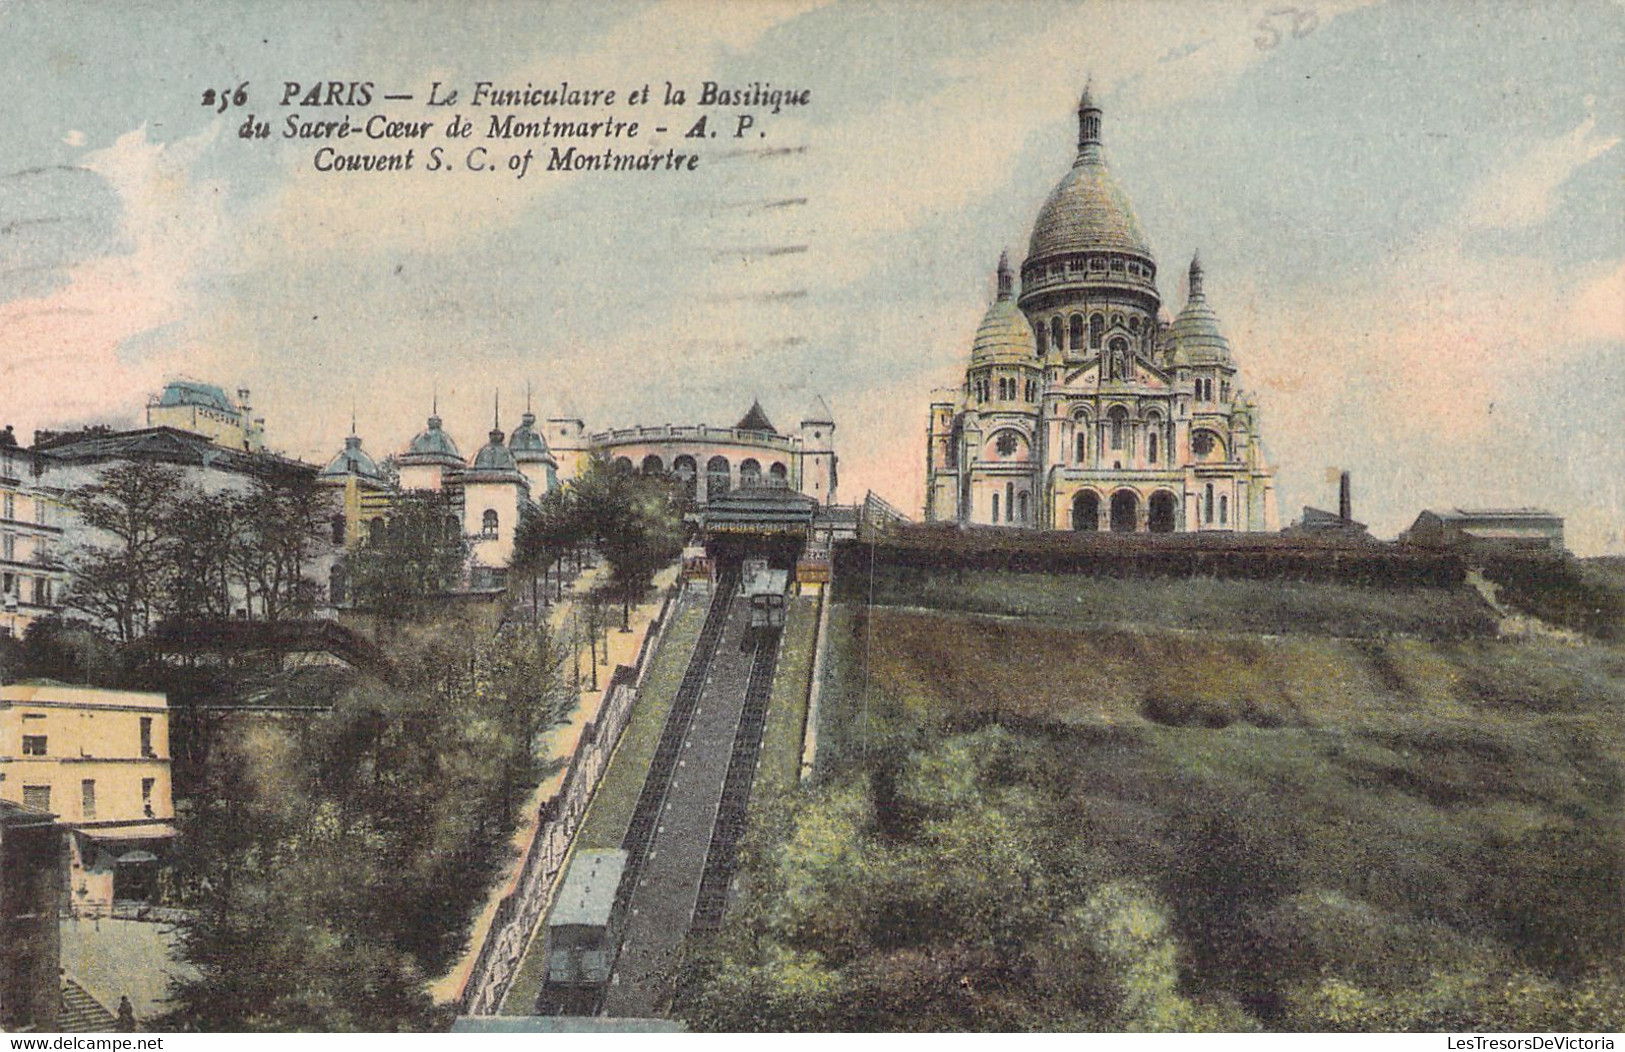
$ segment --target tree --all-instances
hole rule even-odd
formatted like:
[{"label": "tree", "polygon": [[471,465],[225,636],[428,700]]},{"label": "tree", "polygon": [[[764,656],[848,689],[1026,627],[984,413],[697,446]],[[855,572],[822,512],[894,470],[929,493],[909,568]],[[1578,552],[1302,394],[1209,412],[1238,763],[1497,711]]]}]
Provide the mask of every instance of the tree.
[{"label": "tree", "polygon": [[661,476],[640,475],[613,469],[604,458],[595,458],[573,485],[583,527],[611,567],[611,590],[623,607],[623,629],[629,630],[630,604],[646,590],[655,571],[680,556],[684,536],[679,491],[671,481]]},{"label": "tree", "polygon": [[182,471],[169,465],[125,462],[106,469],[97,481],[71,491],[64,500],[85,526],[96,532],[96,540],[82,547],[69,561],[73,582],[63,603],[113,627],[119,642],[128,642],[145,631],[163,598],[169,567],[166,522],[169,510],[185,492]]},{"label": "tree", "polygon": [[329,521],[335,510],[333,494],[317,484],[313,475],[302,473],[257,478],[251,491],[241,499],[243,542],[238,548],[238,565],[247,593],[258,600],[266,621],[308,614],[320,592],[320,586],[304,574],[316,557],[331,549]]},{"label": "tree", "polygon": [[[513,566],[516,573],[534,575],[539,571],[545,575],[556,567],[588,538],[587,527],[573,489],[557,489],[546,494],[523,513],[516,533]],[[562,599],[563,574],[555,574],[558,591],[557,596]]]},{"label": "tree", "polygon": [[358,603],[371,607],[382,620],[393,623],[407,616],[426,599],[454,588],[463,577],[471,551],[460,529],[460,520],[443,493],[411,493],[403,495],[392,511],[384,536],[378,541],[370,538],[346,558],[345,567]]}]

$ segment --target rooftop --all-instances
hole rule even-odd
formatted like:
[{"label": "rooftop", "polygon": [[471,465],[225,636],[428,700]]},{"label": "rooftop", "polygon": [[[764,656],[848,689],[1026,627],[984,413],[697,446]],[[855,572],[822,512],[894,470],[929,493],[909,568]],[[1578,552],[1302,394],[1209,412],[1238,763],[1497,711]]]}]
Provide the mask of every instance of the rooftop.
[{"label": "rooftop", "polygon": [[568,925],[607,926],[627,858],[627,852],[620,850],[591,850],[576,852],[548,920],[551,927]]}]

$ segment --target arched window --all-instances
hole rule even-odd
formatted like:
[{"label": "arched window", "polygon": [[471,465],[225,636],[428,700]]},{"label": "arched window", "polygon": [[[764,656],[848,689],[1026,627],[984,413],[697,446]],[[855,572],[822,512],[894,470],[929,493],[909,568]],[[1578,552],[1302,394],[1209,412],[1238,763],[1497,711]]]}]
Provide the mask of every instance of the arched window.
[{"label": "arched window", "polygon": [[664,464],[660,457],[654,454],[650,454],[643,458],[640,471],[645,475],[659,475],[664,473]]},{"label": "arched window", "polygon": [[697,464],[693,457],[686,455],[680,455],[673,460],[673,472],[677,477],[689,499],[694,499],[696,491]]},{"label": "arched window", "polygon": [[1114,313],[1111,317],[1111,326],[1114,328],[1122,327],[1124,323],[1123,315],[1119,313]]},{"label": "arched window", "polygon": [[612,467],[615,473],[628,475],[633,473],[634,467],[630,457],[621,456],[614,459]]},{"label": "arched window", "polygon": [[730,472],[730,464],[726,458],[719,455],[709,459],[707,466],[707,482],[708,496],[713,497],[728,493],[731,485]]},{"label": "arched window", "polygon": [[1118,450],[1123,449],[1125,427],[1127,420],[1126,410],[1120,406],[1116,406],[1109,413],[1111,449]]},{"label": "arched window", "polygon": [[1105,320],[1102,314],[1096,313],[1090,317],[1090,349],[1100,349],[1105,328]]},{"label": "arched window", "polygon": [[1000,517],[1000,498],[999,494],[995,493],[991,495],[991,523],[998,524]]},{"label": "arched window", "polygon": [[1016,507],[1013,482],[1007,482],[1005,498],[1005,506],[1008,521],[1013,522],[1017,521],[1015,513]]},{"label": "arched window", "polygon": [[1148,462],[1154,464],[1158,463],[1159,451],[1159,438],[1157,430],[1150,430],[1148,434],[1147,443],[1147,448]]},{"label": "arched window", "polygon": [[497,511],[493,509],[485,509],[482,518],[482,535],[487,538],[495,538],[499,531],[499,517]]},{"label": "arched window", "polygon": [[1061,320],[1058,316],[1051,319],[1050,329],[1052,345],[1058,350],[1064,348],[1063,337],[1063,329]]},{"label": "arched window", "polygon": [[1213,483],[1208,483],[1205,488],[1205,521],[1210,524],[1214,521],[1214,501],[1215,495]]},{"label": "arched window", "polygon": [[1219,520],[1221,525],[1228,523],[1228,496],[1221,494],[1219,498]]},{"label": "arched window", "polygon": [[787,485],[787,471],[786,467],[783,463],[775,462],[769,467],[769,478],[772,485],[778,487],[783,487]]},{"label": "arched window", "polygon": [[742,462],[739,469],[741,489],[759,488],[761,480],[761,470],[759,462],[752,457]]},{"label": "arched window", "polygon": [[1141,318],[1138,316],[1132,316],[1129,321],[1129,327],[1132,332],[1138,334],[1141,328]]},{"label": "arched window", "polygon": [[1075,460],[1080,464],[1085,462],[1087,458],[1087,432],[1080,429],[1076,435],[1075,448]]},{"label": "arched window", "polygon": [[1048,349],[1047,328],[1041,325],[1036,328],[1036,335],[1037,353],[1041,356],[1046,354]]},{"label": "arched window", "polygon": [[370,545],[381,546],[386,542],[386,523],[382,517],[376,517],[368,522],[368,541]]},{"label": "arched window", "polygon": [[1071,348],[1075,350],[1084,350],[1084,321],[1081,314],[1072,314],[1069,320]]}]

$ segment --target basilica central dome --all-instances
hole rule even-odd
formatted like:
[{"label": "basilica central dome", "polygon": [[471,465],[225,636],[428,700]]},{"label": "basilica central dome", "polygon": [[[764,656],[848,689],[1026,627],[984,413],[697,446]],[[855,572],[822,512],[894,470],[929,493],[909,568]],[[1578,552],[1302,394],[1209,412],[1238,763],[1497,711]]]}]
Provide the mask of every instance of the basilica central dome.
[{"label": "basilica central dome", "polygon": [[1086,89],[1079,106],[1080,131],[1078,153],[1073,166],[1049,196],[1037,216],[1030,239],[1028,261],[1060,254],[1099,252],[1128,253],[1151,259],[1151,252],[1126,195],[1106,165],[1100,149],[1100,112]]}]

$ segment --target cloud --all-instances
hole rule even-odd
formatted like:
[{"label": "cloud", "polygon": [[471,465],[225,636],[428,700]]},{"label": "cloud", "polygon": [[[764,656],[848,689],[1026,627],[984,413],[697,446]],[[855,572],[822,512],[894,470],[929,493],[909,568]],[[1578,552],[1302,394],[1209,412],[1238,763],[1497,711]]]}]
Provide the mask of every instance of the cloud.
[{"label": "cloud", "polygon": [[159,331],[173,332],[191,317],[199,305],[196,279],[213,265],[223,223],[215,187],[193,179],[192,167],[213,141],[213,132],[167,144],[151,142],[144,124],[105,148],[85,155],[81,166],[110,185],[121,205],[117,236],[103,253],[68,266],[66,283],[48,294],[0,303],[0,327],[7,349],[0,375],[12,406],[38,426],[114,416],[128,419],[133,393],[152,389],[173,357],[161,354],[132,356],[132,342]]},{"label": "cloud", "polygon": [[1516,229],[1528,227],[1544,219],[1554,206],[1557,191],[1580,167],[1610,150],[1620,142],[1620,137],[1597,137],[1595,115],[1589,115],[1579,126],[1564,135],[1536,143],[1489,175],[1466,195],[1461,221],[1467,228]]}]

